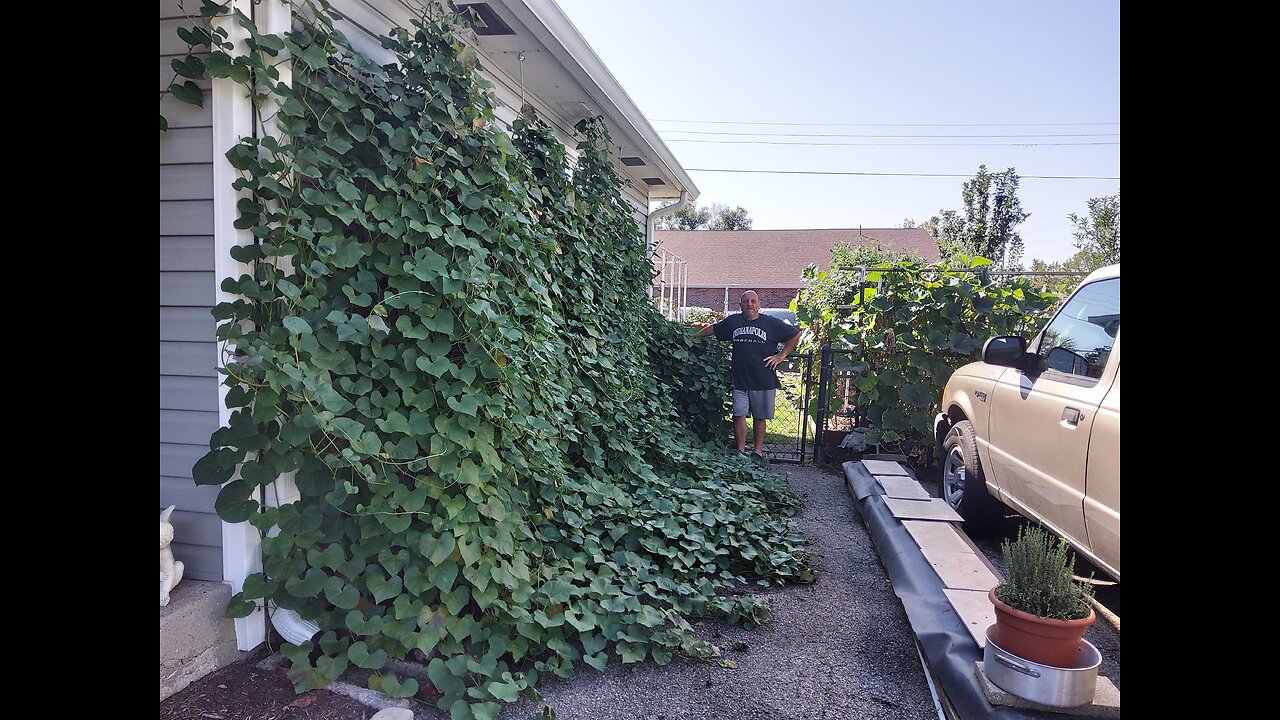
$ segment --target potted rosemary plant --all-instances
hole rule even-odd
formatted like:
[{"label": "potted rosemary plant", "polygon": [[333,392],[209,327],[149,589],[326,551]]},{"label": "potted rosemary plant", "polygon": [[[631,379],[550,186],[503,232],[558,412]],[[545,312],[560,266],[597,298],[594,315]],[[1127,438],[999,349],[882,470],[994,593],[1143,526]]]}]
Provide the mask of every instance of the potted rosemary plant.
[{"label": "potted rosemary plant", "polygon": [[1097,618],[1091,605],[1092,587],[1074,577],[1074,556],[1066,542],[1037,526],[1027,526],[1020,529],[1015,539],[1002,542],[1006,581],[988,593],[996,612],[996,643],[1001,649],[1029,661],[1060,668],[1074,667],[1084,634]]}]

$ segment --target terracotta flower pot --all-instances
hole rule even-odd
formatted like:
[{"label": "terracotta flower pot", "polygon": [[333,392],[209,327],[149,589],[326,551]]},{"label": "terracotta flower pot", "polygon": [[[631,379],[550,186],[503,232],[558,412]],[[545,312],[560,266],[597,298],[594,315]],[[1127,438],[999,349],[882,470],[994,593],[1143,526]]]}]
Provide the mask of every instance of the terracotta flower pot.
[{"label": "terracotta flower pot", "polygon": [[1075,666],[1083,636],[1096,619],[1096,613],[1091,609],[1087,617],[1075,620],[1063,620],[1040,617],[1012,608],[997,597],[998,586],[989,591],[989,598],[994,605],[996,617],[996,642],[1000,648],[1021,658],[1052,667],[1071,668]]}]

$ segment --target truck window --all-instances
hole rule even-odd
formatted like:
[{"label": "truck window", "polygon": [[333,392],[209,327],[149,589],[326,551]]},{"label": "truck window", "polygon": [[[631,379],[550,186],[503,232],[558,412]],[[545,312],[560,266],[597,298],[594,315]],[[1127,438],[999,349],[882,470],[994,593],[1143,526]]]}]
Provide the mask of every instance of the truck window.
[{"label": "truck window", "polygon": [[1120,278],[1113,278],[1092,283],[1079,289],[1068,301],[1043,332],[1040,340],[1038,371],[1095,379],[1100,378],[1109,359],[1120,325]]}]

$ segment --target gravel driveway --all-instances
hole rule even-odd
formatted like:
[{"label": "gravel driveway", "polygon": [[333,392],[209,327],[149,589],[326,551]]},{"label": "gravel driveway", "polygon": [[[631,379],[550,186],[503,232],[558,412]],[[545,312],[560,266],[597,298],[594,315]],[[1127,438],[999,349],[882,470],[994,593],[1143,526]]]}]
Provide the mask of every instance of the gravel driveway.
[{"label": "gravel driveway", "polygon": [[839,470],[773,464],[772,469],[786,476],[792,488],[806,497],[798,522],[818,554],[815,584],[766,589],[759,594],[772,600],[773,621],[752,631],[719,623],[700,623],[696,630],[723,650],[719,659],[693,664],[676,661],[664,667],[647,664],[627,666],[611,665],[601,674],[586,667],[570,680],[540,684],[543,700],[510,706],[499,716],[505,720],[543,717],[543,705],[553,706],[557,720],[656,720],[876,718],[907,720],[937,719],[938,715],[921,666],[910,627]]}]

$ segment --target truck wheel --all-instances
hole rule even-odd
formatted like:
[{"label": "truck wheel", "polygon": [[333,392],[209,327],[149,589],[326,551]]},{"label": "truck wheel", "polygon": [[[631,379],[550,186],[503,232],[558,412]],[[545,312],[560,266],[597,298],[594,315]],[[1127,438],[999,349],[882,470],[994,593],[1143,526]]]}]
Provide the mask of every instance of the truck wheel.
[{"label": "truck wheel", "polygon": [[970,421],[960,421],[950,429],[943,441],[943,459],[941,467],[940,492],[944,500],[964,519],[966,532],[974,536],[988,534],[996,530],[1003,515],[1001,504],[988,493],[979,461],[974,430]]}]

